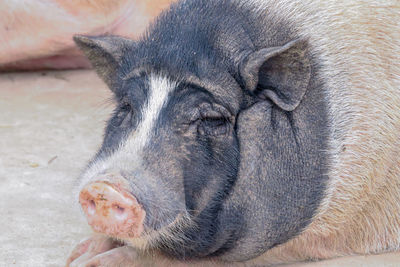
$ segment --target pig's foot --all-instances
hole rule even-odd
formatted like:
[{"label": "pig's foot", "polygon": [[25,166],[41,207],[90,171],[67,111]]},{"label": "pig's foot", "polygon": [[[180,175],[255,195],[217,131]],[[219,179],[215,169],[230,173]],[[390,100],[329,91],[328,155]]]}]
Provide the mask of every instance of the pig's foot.
[{"label": "pig's foot", "polygon": [[172,267],[184,267],[188,266],[199,267],[221,267],[244,266],[243,263],[226,263],[209,260],[185,261],[181,261],[167,257],[154,251],[150,253],[139,253],[135,248],[124,245],[110,238],[103,236],[94,236],[81,242],[75,247],[67,261],[66,267],[134,267],[138,266],[143,267],[147,266]]},{"label": "pig's foot", "polygon": [[[94,236],[80,242],[73,250],[67,260],[66,267],[85,266],[119,266],[120,263],[129,263],[124,260],[127,256],[131,255],[131,259],[135,254],[135,250],[131,248],[124,246],[119,242],[107,237],[101,236]],[[128,265],[121,265],[124,266],[130,266]],[[133,250],[129,252],[128,250]]]},{"label": "pig's foot", "polygon": [[120,267],[131,267],[138,266],[135,263],[136,253],[133,248],[126,246],[122,246],[124,247],[115,248],[106,252],[97,255],[89,259],[85,259],[81,261],[75,261],[70,264],[70,267]]}]

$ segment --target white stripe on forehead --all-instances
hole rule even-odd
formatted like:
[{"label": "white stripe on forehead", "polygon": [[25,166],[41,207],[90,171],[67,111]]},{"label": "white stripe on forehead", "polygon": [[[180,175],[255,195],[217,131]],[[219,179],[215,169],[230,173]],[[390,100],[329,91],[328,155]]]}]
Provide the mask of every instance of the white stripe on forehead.
[{"label": "white stripe on forehead", "polygon": [[141,160],[141,153],[146,144],[150,141],[154,132],[154,128],[161,111],[168,101],[169,97],[169,93],[173,91],[177,84],[164,77],[153,74],[149,76],[148,93],[147,101],[144,104],[141,113],[141,120],[136,129],[126,140],[122,142],[117,150],[113,154],[106,158],[102,159],[97,159],[85,172],[82,176],[76,192],[77,194],[88,183],[95,180],[100,173],[109,170],[115,171],[132,170],[138,167],[140,168]]},{"label": "white stripe on forehead", "polygon": [[142,149],[146,144],[150,138],[153,132],[153,129],[158,118],[161,110],[168,100],[168,96],[171,91],[176,87],[176,83],[172,82],[168,79],[164,77],[154,75],[150,75],[149,81],[149,85],[148,100],[144,106],[142,112],[142,120],[135,132],[131,135],[127,141],[125,146],[134,148],[136,151]]}]

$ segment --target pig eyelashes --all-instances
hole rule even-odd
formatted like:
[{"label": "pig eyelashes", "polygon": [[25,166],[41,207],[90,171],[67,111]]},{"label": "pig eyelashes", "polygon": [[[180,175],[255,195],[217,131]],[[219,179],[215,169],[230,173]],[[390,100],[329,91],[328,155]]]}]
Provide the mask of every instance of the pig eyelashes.
[{"label": "pig eyelashes", "polygon": [[119,109],[123,111],[128,111],[132,110],[131,104],[130,103],[126,101],[122,101],[120,105]]},{"label": "pig eyelashes", "polygon": [[198,133],[202,135],[212,136],[216,136],[227,135],[231,122],[229,118],[229,113],[222,107],[218,105],[214,105],[207,103],[200,105],[200,110],[198,119],[195,121],[197,124],[197,129]]},{"label": "pig eyelashes", "polygon": [[203,113],[199,112],[194,112],[187,117],[179,120],[178,124],[184,127],[180,129],[190,130],[202,135],[207,135],[214,136],[223,135],[227,134],[229,129],[232,124],[232,122],[230,118],[223,115],[218,112],[208,112],[207,115]]},{"label": "pig eyelashes", "polygon": [[223,117],[204,117],[199,120],[198,133],[204,135],[215,136],[224,135],[228,133],[229,124],[229,120],[227,118]]},{"label": "pig eyelashes", "polygon": [[132,125],[133,113],[133,109],[130,104],[126,102],[122,102],[117,109],[115,114],[116,120],[113,124],[114,127],[129,127]]},{"label": "pig eyelashes", "polygon": [[122,121],[120,125],[120,127],[131,127],[132,125],[133,112],[131,111],[129,111],[126,115],[124,119]]}]

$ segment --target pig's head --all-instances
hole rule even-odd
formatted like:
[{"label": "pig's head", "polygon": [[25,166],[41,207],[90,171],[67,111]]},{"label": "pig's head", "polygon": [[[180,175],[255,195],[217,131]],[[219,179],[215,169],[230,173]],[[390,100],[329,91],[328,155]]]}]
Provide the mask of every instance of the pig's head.
[{"label": "pig's head", "polygon": [[79,200],[93,229],[132,244],[161,250],[171,255],[182,258],[217,256],[230,260],[242,260],[254,257],[274,246],[285,242],[302,231],[310,222],[322,199],[326,181],[327,113],[316,66],[310,54],[308,41],[288,34],[276,37],[272,36],[256,45],[243,28],[230,33],[232,24],[240,22],[240,13],[220,24],[205,17],[190,18],[177,16],[173,10],[162,15],[143,38],[137,42],[114,36],[93,37],[76,36],[75,41],[88,57],[99,75],[115,95],[116,108],[106,127],[102,147],[81,177]]}]

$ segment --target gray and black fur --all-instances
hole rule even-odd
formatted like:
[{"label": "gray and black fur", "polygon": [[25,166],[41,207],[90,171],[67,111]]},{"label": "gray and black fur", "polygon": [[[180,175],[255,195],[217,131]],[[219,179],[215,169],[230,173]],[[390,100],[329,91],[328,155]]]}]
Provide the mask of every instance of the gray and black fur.
[{"label": "gray and black fur", "polygon": [[[168,255],[182,259],[217,257],[224,260],[241,261],[253,258],[273,247],[286,242],[300,233],[312,220],[323,199],[328,177],[328,107],[324,94],[325,86],[320,79],[318,61],[311,51],[308,40],[296,35],[290,23],[277,23],[264,12],[251,9],[237,1],[188,0],[179,2],[160,15],[140,40],[136,42],[118,37],[76,37],[75,41],[89,57],[97,71],[114,93],[117,105],[106,129],[103,145],[88,169],[92,168],[100,160],[105,161],[115,153],[134,132],[143,118],[142,110],[149,96],[149,80],[154,76],[165,77],[176,85],[160,111],[150,139],[141,151],[141,165],[118,169],[131,184],[132,193],[145,208],[147,215],[145,225],[149,231],[169,230],[172,236],[180,236],[179,241],[160,239],[153,243],[153,249],[159,249]],[[183,210],[193,218],[187,228],[176,228],[171,224]]]}]

